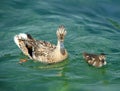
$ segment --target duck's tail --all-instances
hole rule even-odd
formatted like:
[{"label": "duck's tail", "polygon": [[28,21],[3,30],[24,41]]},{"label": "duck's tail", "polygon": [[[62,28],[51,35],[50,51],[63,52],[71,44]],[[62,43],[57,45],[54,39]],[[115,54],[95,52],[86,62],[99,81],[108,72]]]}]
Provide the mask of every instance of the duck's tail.
[{"label": "duck's tail", "polygon": [[14,36],[14,41],[19,48],[20,48],[20,41],[25,40],[27,40],[27,35],[25,33],[21,33],[19,34]]},{"label": "duck's tail", "polygon": [[33,47],[29,45],[29,41],[32,41],[33,39],[30,34],[21,33],[19,34],[14,36],[14,41],[16,45],[20,48],[23,53],[31,58],[32,56],[32,52],[31,54],[32,48]]}]

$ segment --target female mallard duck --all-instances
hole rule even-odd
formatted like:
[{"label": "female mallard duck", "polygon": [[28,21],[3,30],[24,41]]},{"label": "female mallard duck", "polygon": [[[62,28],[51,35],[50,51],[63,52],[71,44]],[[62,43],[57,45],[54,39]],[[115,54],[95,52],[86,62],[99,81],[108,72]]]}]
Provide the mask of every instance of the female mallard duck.
[{"label": "female mallard duck", "polygon": [[106,60],[105,54],[101,53],[100,55],[90,54],[85,52],[84,54],[83,52],[83,56],[87,62],[89,64],[96,67],[103,67],[101,66],[106,65],[106,63],[105,58]]},{"label": "female mallard duck", "polygon": [[63,42],[64,44],[64,38],[67,32],[66,31],[64,27],[65,26],[59,26],[59,27],[56,33],[58,38],[58,41],[56,47],[55,45],[45,41],[39,40],[34,39],[30,34],[21,33],[17,35],[15,35],[14,40],[16,44],[21,50],[21,51],[31,59],[34,60],[45,63],[55,63],[60,62],[64,60],[68,57],[68,54],[65,48]]}]

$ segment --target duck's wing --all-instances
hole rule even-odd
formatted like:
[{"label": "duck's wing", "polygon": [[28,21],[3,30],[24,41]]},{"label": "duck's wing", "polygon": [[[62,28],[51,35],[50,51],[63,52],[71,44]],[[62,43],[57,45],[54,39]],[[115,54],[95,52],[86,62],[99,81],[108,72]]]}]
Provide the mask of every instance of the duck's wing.
[{"label": "duck's wing", "polygon": [[[46,57],[47,58],[52,51],[55,51],[53,50],[57,47],[53,44],[52,44],[49,42],[44,41],[40,40],[35,40],[31,39],[33,40],[29,39],[31,40],[24,40],[25,45],[28,50],[29,55],[34,59],[34,58],[41,57],[41,56],[45,58]],[[33,56],[34,56],[34,57],[33,58]]]},{"label": "duck's wing", "polygon": [[57,47],[49,42],[41,41],[36,41],[35,44],[35,46],[33,46],[32,51],[32,56],[34,60],[37,60],[43,62],[48,63],[48,59],[50,63],[52,60],[52,55],[51,54],[56,48]]},{"label": "duck's wing", "polygon": [[53,44],[52,43],[40,40],[41,41],[37,40],[36,39],[35,44],[37,49],[43,49],[41,48],[45,49],[49,49],[50,50],[55,48],[57,47]]},{"label": "duck's wing", "polygon": [[24,54],[28,56],[32,59],[34,53],[40,53],[44,54],[48,51],[53,50],[56,46],[50,43],[51,42],[40,41],[36,40],[33,38],[32,37],[30,34],[21,33],[19,34],[14,36],[14,40],[17,46],[21,49]]},{"label": "duck's wing", "polygon": [[57,47],[53,44],[52,44],[49,42],[44,41],[40,41],[36,40],[35,42],[35,46],[34,46],[33,50],[36,56],[48,55],[51,51],[52,51]]}]

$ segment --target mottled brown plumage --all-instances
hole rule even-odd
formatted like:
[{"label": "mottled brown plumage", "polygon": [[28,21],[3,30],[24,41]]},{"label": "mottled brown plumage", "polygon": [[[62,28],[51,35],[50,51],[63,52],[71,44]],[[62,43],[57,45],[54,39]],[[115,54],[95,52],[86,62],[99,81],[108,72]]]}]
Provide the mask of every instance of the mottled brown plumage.
[{"label": "mottled brown plumage", "polygon": [[104,54],[97,55],[95,54],[90,54],[85,52],[84,51],[83,56],[88,64],[89,64],[96,67],[103,67],[101,66],[106,65],[105,56]]},{"label": "mottled brown plumage", "polygon": [[55,63],[60,62],[64,60],[68,57],[68,54],[65,48],[64,47],[64,38],[66,34],[66,30],[65,30],[64,26],[59,26],[59,27],[56,33],[58,38],[58,41],[57,45],[52,44],[49,42],[44,41],[40,40],[37,40],[33,38],[30,34],[27,34],[21,33],[17,35],[15,35],[14,40],[17,45],[22,51],[25,55],[26,55],[31,59],[42,62],[47,63]]}]

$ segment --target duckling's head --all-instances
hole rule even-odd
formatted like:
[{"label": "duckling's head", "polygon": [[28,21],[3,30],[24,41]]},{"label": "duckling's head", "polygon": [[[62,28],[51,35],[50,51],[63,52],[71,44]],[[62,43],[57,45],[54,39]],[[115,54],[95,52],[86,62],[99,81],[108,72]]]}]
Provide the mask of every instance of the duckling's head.
[{"label": "duckling's head", "polygon": [[99,56],[100,61],[101,60],[105,60],[106,58],[104,53],[101,53]]},{"label": "duckling's head", "polygon": [[105,66],[106,64],[105,58],[106,60],[106,58],[104,53],[102,53],[99,55],[99,59]]}]

